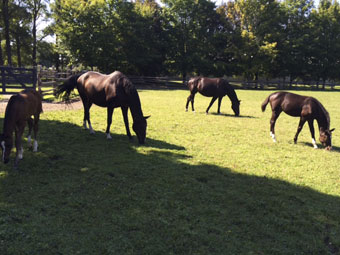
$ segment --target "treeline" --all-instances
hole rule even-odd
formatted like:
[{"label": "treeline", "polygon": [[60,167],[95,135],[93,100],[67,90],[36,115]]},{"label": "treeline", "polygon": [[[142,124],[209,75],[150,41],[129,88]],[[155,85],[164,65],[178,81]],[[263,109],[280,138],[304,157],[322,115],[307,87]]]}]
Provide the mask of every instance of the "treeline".
[{"label": "treeline", "polygon": [[[312,0],[242,0],[226,1],[218,7],[214,2],[206,0],[162,0],[160,4],[154,0],[138,0],[134,1],[118,0],[55,0],[50,5],[50,17],[53,21],[45,31],[45,34],[55,34],[55,43],[38,43],[38,61],[45,65],[54,65],[58,68],[69,66],[80,66],[107,72],[119,70],[127,74],[151,76],[172,75],[180,75],[184,77],[195,75],[224,76],[242,76],[249,80],[278,78],[285,79],[289,82],[296,80],[308,81],[312,80],[324,83],[328,80],[340,80],[340,3],[333,0],[321,0],[316,8]],[[11,34],[13,49],[17,44],[15,34]],[[2,40],[5,30],[0,30]],[[21,1],[12,1],[13,5]]]}]

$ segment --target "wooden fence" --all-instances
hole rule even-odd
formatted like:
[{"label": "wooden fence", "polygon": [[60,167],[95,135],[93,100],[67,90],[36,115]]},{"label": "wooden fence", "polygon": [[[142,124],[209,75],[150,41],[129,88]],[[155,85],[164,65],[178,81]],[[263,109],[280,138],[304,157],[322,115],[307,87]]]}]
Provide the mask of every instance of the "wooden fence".
[{"label": "wooden fence", "polygon": [[15,93],[19,89],[21,90],[27,88],[31,88],[35,89],[36,87],[37,77],[37,73],[36,69],[32,68],[19,68],[4,66],[0,66],[0,79],[1,89],[0,94],[11,94]]},{"label": "wooden fence", "polygon": [[[36,69],[2,67],[1,67],[0,68],[0,82],[2,83],[0,94],[12,94],[18,92],[18,89],[29,88],[36,88],[36,87],[46,95],[50,95],[53,94],[55,87],[65,81],[70,76],[76,74],[76,72],[70,70],[63,72],[57,72],[56,70],[48,69],[44,69],[40,67]],[[273,89],[277,90],[290,89],[334,89],[340,85],[340,83],[332,82],[328,82],[322,85],[312,81],[296,82],[291,83],[286,79],[247,81],[242,78],[226,78],[235,88],[244,89]],[[177,77],[156,77],[134,76],[128,76],[128,77],[136,87],[140,89],[144,88],[157,89],[187,89],[186,82]]]}]

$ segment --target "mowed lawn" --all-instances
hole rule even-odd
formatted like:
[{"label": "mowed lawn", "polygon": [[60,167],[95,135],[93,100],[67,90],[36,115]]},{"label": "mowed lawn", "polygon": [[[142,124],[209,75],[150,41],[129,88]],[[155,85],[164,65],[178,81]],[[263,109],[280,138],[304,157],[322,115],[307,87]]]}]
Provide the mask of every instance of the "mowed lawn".
[{"label": "mowed lawn", "polygon": [[[131,141],[127,138],[120,109],[115,109],[111,131],[113,140],[106,140],[104,132],[106,127],[106,109],[93,106],[91,110],[91,120],[96,133],[91,135],[82,128],[83,111],[66,108],[60,111],[46,112],[41,115],[38,153],[29,152],[25,143],[24,159],[20,162],[19,171],[12,170],[14,150],[9,165],[0,164],[0,254],[340,254],[340,92],[299,91],[295,93],[317,97],[331,115],[331,127],[336,129],[333,134],[333,150],[329,152],[322,149],[318,140],[319,132],[315,121],[316,137],[320,149],[313,149],[308,124],[302,130],[297,144],[292,143],[299,119],[282,114],[277,122],[276,129],[277,143],[273,143],[269,133],[270,105],[263,114],[260,105],[272,91],[236,90],[241,103],[241,117],[234,117],[229,98],[225,97],[222,102],[221,115],[216,115],[217,102],[211,107],[209,116],[204,113],[211,99],[198,94],[195,99],[196,113],[185,111],[185,105],[189,92],[184,90],[139,90],[144,115],[149,115],[146,146],[139,146],[136,137]],[[0,117],[2,131],[3,113]]]}]

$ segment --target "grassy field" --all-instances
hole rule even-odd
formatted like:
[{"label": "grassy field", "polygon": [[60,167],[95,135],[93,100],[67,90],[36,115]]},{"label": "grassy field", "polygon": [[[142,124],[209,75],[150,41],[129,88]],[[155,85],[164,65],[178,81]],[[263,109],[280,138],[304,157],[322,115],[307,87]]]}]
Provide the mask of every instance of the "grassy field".
[{"label": "grassy field", "polygon": [[[115,109],[111,131],[113,140],[106,140],[104,132],[106,125],[106,110],[95,106],[91,110],[91,120],[96,133],[91,135],[81,127],[83,115],[82,110],[69,110],[46,112],[41,115],[39,153],[34,153],[26,149],[18,171],[12,169],[14,152],[9,166],[0,164],[0,254],[339,254],[340,244],[340,119],[340,92],[297,92],[317,97],[331,114],[331,126],[336,128],[333,137],[333,151],[329,152],[322,149],[313,149],[307,124],[302,131],[297,144],[292,143],[299,119],[282,114],[277,122],[276,133],[278,142],[274,144],[269,135],[270,106],[264,114],[259,107],[270,91],[236,90],[241,101],[241,117],[234,117],[227,97],[222,101],[221,115],[216,115],[217,104],[211,108],[211,114],[206,115],[205,111],[210,99],[197,95],[195,102],[196,113],[185,112],[185,104],[189,91],[143,90],[140,93],[144,114],[149,116],[146,146],[139,146],[135,136],[133,142],[127,139],[120,109]],[[0,118],[2,129],[3,113]]]}]

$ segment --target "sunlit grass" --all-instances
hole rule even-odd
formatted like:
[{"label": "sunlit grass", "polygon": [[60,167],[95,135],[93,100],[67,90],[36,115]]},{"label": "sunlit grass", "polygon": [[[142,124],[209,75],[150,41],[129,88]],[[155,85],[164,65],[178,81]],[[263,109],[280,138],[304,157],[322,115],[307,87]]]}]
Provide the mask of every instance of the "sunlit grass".
[{"label": "sunlit grass", "polygon": [[[208,116],[204,112],[211,99],[197,95],[195,101],[196,113],[185,112],[185,103],[189,92],[184,90],[140,90],[140,94],[144,115],[149,115],[146,146],[139,146],[135,136],[133,142],[127,139],[120,109],[115,109],[111,131],[113,138],[110,142],[105,138],[106,118],[106,109],[93,106],[91,110],[91,121],[96,133],[91,135],[81,127],[83,115],[83,110],[45,112],[41,116],[39,152],[35,154],[25,148],[24,157],[19,166],[20,172],[13,171],[12,165],[1,165],[0,178],[0,254],[58,254],[304,254],[336,254],[340,246],[340,177],[339,166],[340,140],[338,135],[340,123],[340,94],[336,92],[297,92],[318,98],[330,113],[332,127],[336,128],[333,138],[334,151],[328,152],[322,149],[313,150],[309,129],[305,126],[296,145],[292,142],[299,120],[282,114],[277,122],[276,131],[278,143],[274,144],[269,135],[270,106],[264,114],[260,108],[262,101],[272,92],[236,90],[241,101],[241,117],[234,117],[229,99],[225,97],[222,102],[221,115],[216,115],[217,104],[212,107]],[[3,114],[0,121],[2,127]]]}]

